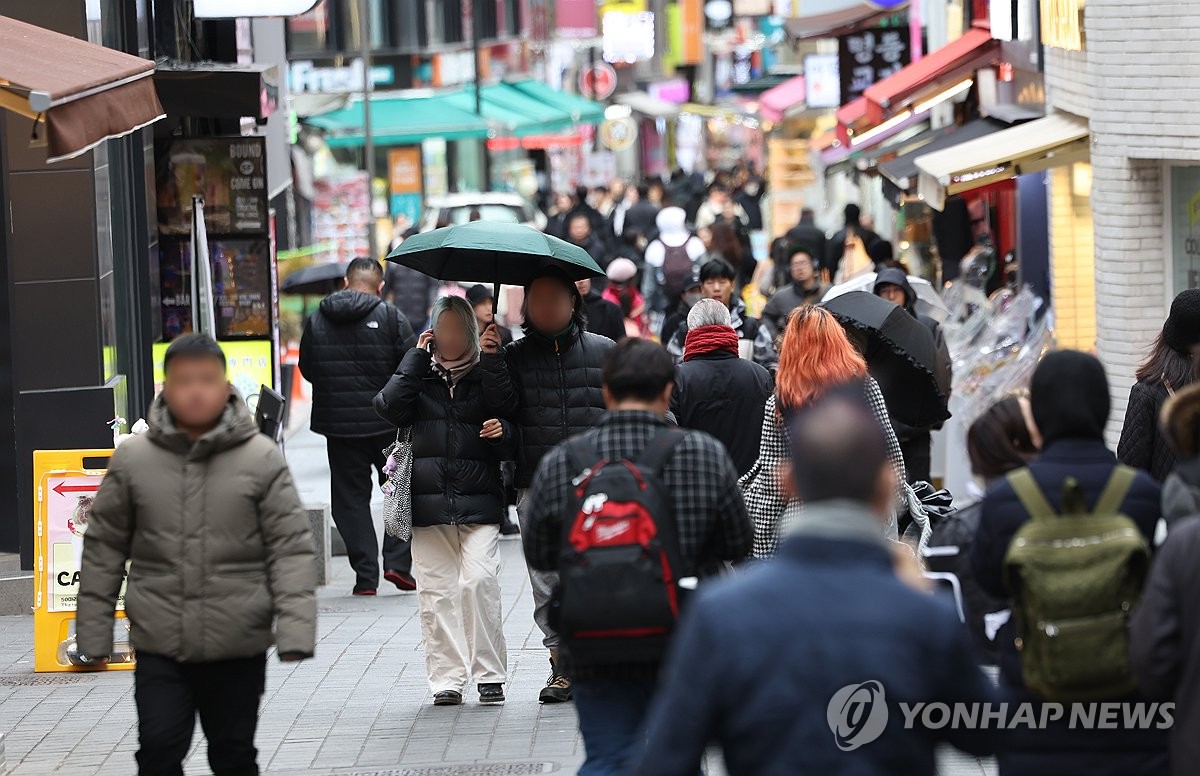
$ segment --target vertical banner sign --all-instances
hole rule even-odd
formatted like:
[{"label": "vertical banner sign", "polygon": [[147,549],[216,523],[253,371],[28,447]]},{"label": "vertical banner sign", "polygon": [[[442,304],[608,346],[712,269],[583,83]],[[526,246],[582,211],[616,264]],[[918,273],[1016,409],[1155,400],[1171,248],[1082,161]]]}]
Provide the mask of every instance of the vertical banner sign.
[{"label": "vertical banner sign", "polygon": [[418,223],[421,214],[422,172],[422,151],[419,145],[389,149],[388,156],[390,194],[390,212],[393,218],[403,215],[411,226]]},{"label": "vertical banner sign", "polygon": [[705,28],[705,19],[702,0],[679,0],[681,23],[681,50],[678,62],[683,65],[697,65],[701,63],[704,55],[703,37]]},{"label": "vertical banner sign", "polygon": [[897,72],[911,62],[910,40],[906,30],[901,28],[873,28],[839,37],[840,100],[843,105],[861,96],[869,87]]},{"label": "vertical banner sign", "polygon": [[558,37],[577,39],[595,38],[599,32],[598,23],[597,5],[595,0],[557,0],[555,7],[555,33]]}]

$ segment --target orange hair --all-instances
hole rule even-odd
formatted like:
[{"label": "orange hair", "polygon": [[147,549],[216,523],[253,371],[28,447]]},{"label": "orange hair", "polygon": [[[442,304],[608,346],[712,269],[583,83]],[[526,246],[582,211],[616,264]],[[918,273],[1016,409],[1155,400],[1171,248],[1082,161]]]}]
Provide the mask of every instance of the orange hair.
[{"label": "orange hair", "polygon": [[779,408],[799,409],[824,394],[826,390],[866,376],[867,368],[865,360],[851,342],[837,319],[825,309],[817,307],[800,307],[789,316],[780,347],[780,355],[776,380],[776,392]]}]

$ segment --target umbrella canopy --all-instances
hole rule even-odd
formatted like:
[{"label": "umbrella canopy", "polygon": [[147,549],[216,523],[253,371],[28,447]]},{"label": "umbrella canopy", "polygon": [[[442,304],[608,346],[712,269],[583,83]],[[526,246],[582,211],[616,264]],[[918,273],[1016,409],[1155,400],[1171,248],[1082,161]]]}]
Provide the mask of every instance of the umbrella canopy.
[{"label": "umbrella canopy", "polygon": [[388,260],[417,270],[422,273],[441,280],[467,282],[490,281],[495,284],[526,285],[545,267],[554,266],[564,271],[570,279],[576,281],[604,275],[603,271],[582,248],[524,225],[498,222],[476,221],[442,228],[410,237],[387,256]]},{"label": "umbrella canopy", "polygon": [[892,417],[905,424],[920,428],[934,426],[950,417],[947,407],[950,386],[943,370],[938,369],[937,350],[932,331],[901,307],[869,293],[857,291],[844,294],[821,305],[839,320],[853,339],[866,340],[865,353],[870,373],[879,383]]},{"label": "umbrella canopy", "polygon": [[298,295],[327,295],[341,288],[349,262],[332,262],[315,264],[290,273],[279,288],[282,293]]},{"label": "umbrella canopy", "polygon": [[[949,319],[950,311],[934,287],[926,280],[916,276],[908,275],[907,278],[917,295],[917,312],[942,323]],[[867,272],[831,288],[822,301],[829,301],[850,292],[859,291],[872,292],[877,276],[877,272]]]}]

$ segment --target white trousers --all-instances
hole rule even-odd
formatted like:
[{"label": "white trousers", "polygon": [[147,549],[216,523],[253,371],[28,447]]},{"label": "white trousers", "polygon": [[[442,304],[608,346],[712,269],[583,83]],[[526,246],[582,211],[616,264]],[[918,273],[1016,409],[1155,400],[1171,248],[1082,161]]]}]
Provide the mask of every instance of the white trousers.
[{"label": "white trousers", "polygon": [[477,526],[442,526],[414,528],[412,541],[413,573],[417,582],[420,617],[430,688],[433,693],[448,690],[463,692],[470,683],[504,683],[506,679],[507,654],[504,636],[499,577],[499,527],[494,525]]}]

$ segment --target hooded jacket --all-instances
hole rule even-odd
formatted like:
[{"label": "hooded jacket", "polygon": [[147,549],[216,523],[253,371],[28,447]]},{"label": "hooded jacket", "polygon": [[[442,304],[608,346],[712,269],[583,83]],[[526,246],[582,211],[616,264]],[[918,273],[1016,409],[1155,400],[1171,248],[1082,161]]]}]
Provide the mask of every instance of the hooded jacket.
[{"label": "hooded jacket", "polygon": [[623,312],[619,306],[605,298],[594,286],[583,299],[586,312],[586,325],[587,331],[617,341],[623,338],[626,334]]},{"label": "hooded jacket", "polygon": [[353,290],[342,290],[327,297],[306,324],[301,342],[299,366],[302,373],[313,385],[312,432],[333,437],[363,437],[384,435],[393,429],[373,410],[373,399],[392,376],[404,355],[417,341],[409,322],[397,308],[373,295]]},{"label": "hooded jacket", "polygon": [[482,373],[484,394],[491,410],[496,416],[513,419],[519,428],[520,444],[517,454],[516,487],[528,488],[541,457],[566,439],[593,428],[606,414],[601,385],[602,365],[606,352],[615,345],[611,339],[581,330],[577,323],[557,337],[549,337],[533,331],[495,354],[482,353],[479,369]]},{"label": "hooded jacket", "polygon": [[93,506],[84,546],[77,616],[78,646],[86,655],[105,656],[112,651],[114,606],[124,576],[126,561],[130,561],[125,605],[135,649],[182,662],[208,662],[259,655],[275,643],[280,653],[314,654],[316,624],[315,565],[310,528],[286,462],[276,444],[258,432],[240,396],[234,391],[216,428],[194,441],[176,426],[161,395],[155,399],[148,416],[150,431],[126,440],[115,452]]}]

